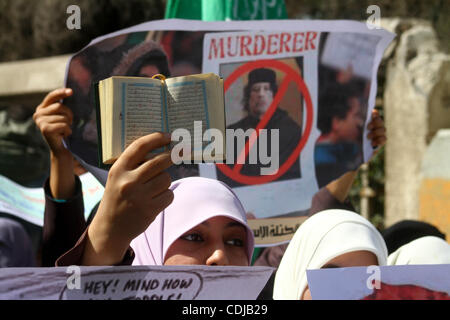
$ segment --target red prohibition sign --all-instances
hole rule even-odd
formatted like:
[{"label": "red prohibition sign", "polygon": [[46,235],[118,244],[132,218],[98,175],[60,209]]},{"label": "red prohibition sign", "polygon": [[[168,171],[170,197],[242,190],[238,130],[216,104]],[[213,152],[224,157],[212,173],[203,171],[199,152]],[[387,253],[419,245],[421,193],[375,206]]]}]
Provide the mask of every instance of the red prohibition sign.
[{"label": "red prohibition sign", "polygon": [[[312,128],[313,110],[311,98],[308,89],[301,76],[293,68],[282,62],[277,60],[257,60],[259,61],[250,62],[243,65],[236,69],[233,73],[228,76],[224,83],[224,89],[225,93],[236,80],[245,73],[258,68],[271,68],[280,70],[286,74],[286,75],[275,96],[270,106],[256,127],[254,132],[237,158],[237,163],[231,168],[225,164],[216,164],[217,168],[223,173],[235,181],[242,184],[251,185],[267,183],[275,180],[282,176],[294,163],[300,154],[308,139]],[[278,172],[274,174],[257,176],[248,176],[240,173],[244,160],[248,155],[249,151],[258,138],[260,130],[266,126],[276,110],[291,81],[294,81],[297,87],[302,94],[306,105],[306,124],[304,132],[298,144],[292,153],[285,162],[279,168]]]}]

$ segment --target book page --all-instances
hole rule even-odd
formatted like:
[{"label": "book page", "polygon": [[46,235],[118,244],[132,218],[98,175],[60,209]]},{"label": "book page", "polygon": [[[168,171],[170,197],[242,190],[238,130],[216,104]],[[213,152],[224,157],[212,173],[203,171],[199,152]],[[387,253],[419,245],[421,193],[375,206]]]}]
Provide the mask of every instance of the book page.
[{"label": "book page", "polygon": [[[202,159],[202,151],[211,141],[203,141],[203,135],[207,129],[216,128],[222,131],[224,135],[224,128],[225,122],[224,120],[223,91],[219,77],[214,74],[204,74],[173,78],[166,80],[167,87],[168,115],[168,128],[171,133],[178,128],[182,128],[188,130],[191,135],[191,143],[193,155],[193,159]],[[194,122],[201,121],[201,126],[199,125],[194,131]]]},{"label": "book page", "polygon": [[114,112],[112,97],[112,78],[108,78],[98,82],[98,98],[100,120],[96,122],[100,123],[100,129],[101,141],[98,142],[101,143],[101,161],[105,163],[110,163],[111,156],[112,142],[112,121]]},{"label": "book page", "polygon": [[[126,77],[128,78],[117,77],[121,79],[115,83],[114,94],[114,100],[120,107],[114,113],[114,122],[119,124],[118,128],[122,128],[120,137],[113,137],[113,139],[117,138],[121,142],[119,154],[136,139],[148,134],[159,131],[165,131],[164,118],[164,100],[161,83],[161,81],[148,78]],[[117,144],[112,154],[117,154]]]},{"label": "book page", "polygon": [[101,80],[98,84],[98,105],[99,109],[100,119],[97,118],[97,120],[100,120],[100,128],[97,127],[97,130],[100,130],[101,137],[101,141],[98,141],[99,144],[101,144],[102,150],[102,158],[105,158],[106,139],[105,140],[106,135],[105,130],[105,125],[101,124],[101,120],[106,118],[106,108],[105,93],[104,86],[105,88],[105,83]]}]

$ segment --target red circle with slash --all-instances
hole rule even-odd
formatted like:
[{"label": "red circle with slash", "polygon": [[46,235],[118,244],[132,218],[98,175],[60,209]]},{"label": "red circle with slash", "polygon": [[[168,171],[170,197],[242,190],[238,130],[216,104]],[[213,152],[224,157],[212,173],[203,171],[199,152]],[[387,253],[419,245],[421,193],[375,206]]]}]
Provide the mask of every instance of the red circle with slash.
[{"label": "red circle with slash", "polygon": [[235,81],[245,73],[249,72],[254,69],[268,67],[279,70],[285,73],[286,75],[275,96],[271,104],[258,124],[253,135],[248,140],[244,148],[237,158],[247,157],[249,151],[258,138],[259,130],[264,128],[272,117],[282,98],[282,95],[286,90],[291,81],[295,82],[304,99],[306,106],[306,125],[301,139],[292,153],[285,162],[281,165],[276,173],[267,175],[255,176],[249,176],[241,174],[240,170],[243,164],[236,163],[231,169],[228,165],[216,163],[217,168],[224,174],[239,183],[249,185],[261,184],[271,182],[282,176],[294,163],[299,156],[307,141],[311,132],[313,116],[313,109],[311,97],[308,89],[302,78],[298,72],[288,65],[278,60],[257,60],[259,61],[249,62],[239,67],[228,76],[224,83],[224,89],[225,93]]}]

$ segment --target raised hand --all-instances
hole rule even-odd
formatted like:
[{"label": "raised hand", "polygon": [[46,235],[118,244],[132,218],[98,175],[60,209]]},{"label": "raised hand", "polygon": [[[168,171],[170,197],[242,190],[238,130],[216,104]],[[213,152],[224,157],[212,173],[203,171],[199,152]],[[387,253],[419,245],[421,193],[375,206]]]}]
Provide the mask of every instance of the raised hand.
[{"label": "raised hand", "polygon": [[50,148],[50,157],[51,161],[50,174],[50,189],[53,197],[59,199],[67,199],[73,196],[75,189],[75,180],[73,166],[73,157],[69,150],[66,149],[63,144],[63,138],[67,137],[72,134],[71,126],[73,119],[73,113],[68,107],[59,102],[60,100],[73,95],[73,89],[63,88],[52,91],[48,94],[37,108],[33,116],[35,122],[40,131]]},{"label": "raised hand", "polygon": [[81,263],[88,265],[112,265],[121,261],[131,241],[140,234],[145,231],[158,214],[168,206],[173,200],[173,192],[168,189],[171,183],[170,175],[165,170],[173,164],[169,152],[164,152],[148,159],[148,153],[171,143],[170,135],[162,133],[153,133],[136,140],[125,150],[110,169],[103,198],[96,215],[88,230],[88,240]]},{"label": "raised hand", "polygon": [[387,140],[386,135],[386,131],[383,120],[376,109],[375,108],[372,112],[372,117],[370,122],[368,125],[368,130],[370,130],[369,135],[368,133],[367,138],[371,140],[371,143],[372,147],[377,148],[383,146],[386,142]]},{"label": "raised hand", "polygon": [[49,146],[51,152],[55,155],[68,152],[62,143],[63,139],[72,133],[71,126],[73,118],[73,113],[68,107],[59,102],[59,101],[72,95],[73,93],[72,89],[63,88],[52,91],[48,94],[37,108],[33,116],[35,122]]}]

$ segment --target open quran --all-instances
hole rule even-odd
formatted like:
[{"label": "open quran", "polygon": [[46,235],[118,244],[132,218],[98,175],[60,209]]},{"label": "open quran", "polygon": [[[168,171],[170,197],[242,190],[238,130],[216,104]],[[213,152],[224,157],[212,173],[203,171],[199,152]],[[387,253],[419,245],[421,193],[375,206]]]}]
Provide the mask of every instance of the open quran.
[{"label": "open quran", "polygon": [[189,154],[190,159],[200,162],[206,162],[225,158],[225,139],[223,139],[221,147],[213,151],[211,158],[203,151],[210,143],[207,137],[209,129],[218,129],[225,138],[225,115],[223,81],[219,76],[213,73],[166,78],[160,74],[151,78],[115,76],[99,81],[95,86],[95,93],[97,113],[97,126],[99,146],[99,165],[112,164],[119,156],[133,141],[142,136],[155,132],[165,132],[172,133],[172,141],[174,141],[174,131],[178,129],[178,134],[189,134],[191,141],[187,141],[191,147]]}]

